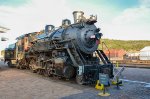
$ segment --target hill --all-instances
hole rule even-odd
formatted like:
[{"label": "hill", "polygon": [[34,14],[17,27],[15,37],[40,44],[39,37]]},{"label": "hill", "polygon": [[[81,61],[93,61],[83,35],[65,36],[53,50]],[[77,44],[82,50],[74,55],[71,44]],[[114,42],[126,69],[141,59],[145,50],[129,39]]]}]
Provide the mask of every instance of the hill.
[{"label": "hill", "polygon": [[[146,46],[150,46],[150,40],[121,40],[107,39],[102,39],[101,42],[105,42],[105,43],[108,47],[110,49],[123,49],[127,51],[139,51]],[[98,47],[101,48],[101,45]]]}]

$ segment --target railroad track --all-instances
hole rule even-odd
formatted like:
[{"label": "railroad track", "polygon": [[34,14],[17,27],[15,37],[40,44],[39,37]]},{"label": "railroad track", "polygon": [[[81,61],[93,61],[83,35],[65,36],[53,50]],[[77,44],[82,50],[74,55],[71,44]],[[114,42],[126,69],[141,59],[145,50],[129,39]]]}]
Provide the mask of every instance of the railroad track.
[{"label": "railroad track", "polygon": [[126,66],[125,67],[138,68],[146,68],[150,69],[150,65],[146,65],[136,64],[119,64],[120,67]]},{"label": "railroad track", "polygon": [[141,68],[150,68],[150,60],[113,60],[112,62],[117,65],[122,66],[128,67]]}]

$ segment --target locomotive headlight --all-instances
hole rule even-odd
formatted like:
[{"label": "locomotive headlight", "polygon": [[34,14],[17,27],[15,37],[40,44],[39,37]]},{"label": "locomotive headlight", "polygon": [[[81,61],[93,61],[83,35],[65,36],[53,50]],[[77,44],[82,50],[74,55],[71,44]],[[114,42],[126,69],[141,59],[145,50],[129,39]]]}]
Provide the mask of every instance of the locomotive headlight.
[{"label": "locomotive headlight", "polygon": [[102,39],[100,38],[104,35],[101,33],[97,33],[96,35],[95,33],[95,37],[97,40]]}]

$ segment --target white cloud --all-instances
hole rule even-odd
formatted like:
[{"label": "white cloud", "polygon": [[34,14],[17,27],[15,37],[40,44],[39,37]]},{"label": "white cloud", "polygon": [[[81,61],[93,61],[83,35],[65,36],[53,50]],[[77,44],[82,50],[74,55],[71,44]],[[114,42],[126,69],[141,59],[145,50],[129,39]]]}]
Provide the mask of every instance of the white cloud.
[{"label": "white cloud", "polygon": [[143,5],[141,6],[150,7],[150,0],[140,0],[140,3]]},{"label": "white cloud", "polygon": [[150,0],[141,0],[141,5],[139,7],[129,8],[124,10],[120,15],[115,17],[112,21],[113,22],[107,23],[105,23],[104,26],[104,32],[106,32],[106,36],[105,37],[117,39],[135,40],[150,40],[150,27],[149,29],[150,23],[150,7],[147,6],[150,5],[150,2],[147,2]]},{"label": "white cloud", "polygon": [[149,8],[142,6],[138,8],[132,8],[124,10],[122,14],[114,19],[113,22],[115,24],[134,24],[143,23],[147,23],[147,21],[150,21],[150,16],[149,18],[150,14],[150,8]]},{"label": "white cloud", "polygon": [[5,47],[9,44],[15,41],[15,38],[25,33],[33,32],[35,31],[39,31],[44,28],[45,25],[48,24],[53,24],[60,27],[62,19],[69,18],[67,17],[72,18],[72,12],[70,11],[66,2],[66,0],[32,0],[32,3],[21,7],[15,7],[17,8],[6,6],[0,6],[0,24],[5,26],[11,29],[7,34],[0,34],[0,37],[5,36],[9,38],[9,41],[1,43],[1,49]]}]

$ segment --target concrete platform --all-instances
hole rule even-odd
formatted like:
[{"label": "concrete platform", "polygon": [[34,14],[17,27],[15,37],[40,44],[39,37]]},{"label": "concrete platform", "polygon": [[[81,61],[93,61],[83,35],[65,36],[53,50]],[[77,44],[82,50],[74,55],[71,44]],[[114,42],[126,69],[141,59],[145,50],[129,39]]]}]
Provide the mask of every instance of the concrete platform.
[{"label": "concrete platform", "polygon": [[106,90],[112,95],[105,97],[98,96],[99,90],[97,90],[93,87],[89,86],[77,85],[76,83],[68,81],[56,80],[33,73],[32,73],[28,70],[20,70],[13,68],[9,68],[1,63],[0,78],[0,99],[150,99],[150,73],[150,69],[148,69],[126,68],[126,69],[123,74],[124,74],[123,83],[124,85],[120,88],[122,89],[117,91],[116,86],[112,86]]}]

